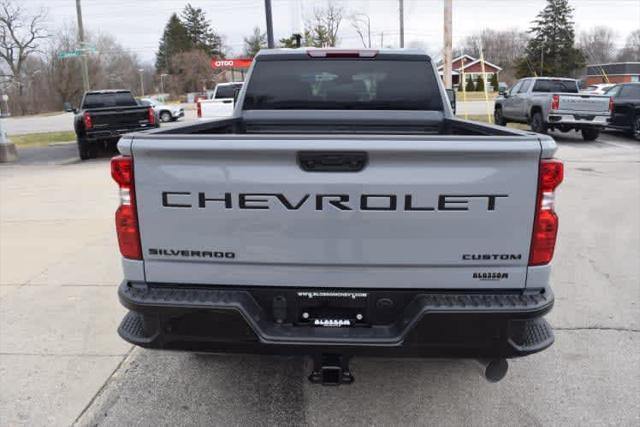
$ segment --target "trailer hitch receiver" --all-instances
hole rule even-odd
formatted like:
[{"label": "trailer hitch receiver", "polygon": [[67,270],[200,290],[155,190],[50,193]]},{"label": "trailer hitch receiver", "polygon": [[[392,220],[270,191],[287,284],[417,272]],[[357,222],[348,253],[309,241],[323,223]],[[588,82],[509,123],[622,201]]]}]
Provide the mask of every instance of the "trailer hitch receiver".
[{"label": "trailer hitch receiver", "polygon": [[313,371],[308,377],[311,382],[315,384],[330,385],[350,384],[354,382],[354,378],[349,369],[349,363],[350,357],[338,354],[321,354],[313,356]]}]

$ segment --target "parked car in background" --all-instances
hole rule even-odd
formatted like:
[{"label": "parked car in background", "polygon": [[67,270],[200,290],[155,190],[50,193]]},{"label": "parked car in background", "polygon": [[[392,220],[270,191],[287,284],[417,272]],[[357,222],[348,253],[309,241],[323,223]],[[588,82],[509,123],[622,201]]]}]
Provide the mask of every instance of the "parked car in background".
[{"label": "parked car in background", "polygon": [[179,105],[167,105],[163,104],[158,101],[151,98],[143,98],[139,100],[139,105],[149,106],[153,107],[157,114],[161,122],[175,121],[184,116],[184,109]]},{"label": "parked car in background", "polygon": [[609,89],[615,85],[616,84],[612,84],[609,83],[605,84],[596,84],[588,86],[581,90],[580,92],[583,93],[595,95],[602,95]]},{"label": "parked car in background", "polygon": [[199,100],[196,102],[197,118],[208,119],[223,118],[232,116],[235,106],[235,99],[236,95],[242,87],[243,83],[241,82],[234,82],[230,83],[221,83],[217,85],[211,98],[204,100]]},{"label": "parked car in background", "polygon": [[73,108],[69,104],[65,104],[65,111],[74,112],[74,128],[77,138],[79,156],[82,161],[96,156],[98,145],[115,145],[122,134],[130,132],[143,130],[158,127],[158,121],[153,107],[139,104],[129,90],[102,90],[86,92],[82,99],[79,109]]},{"label": "parked car in background", "polygon": [[606,95],[611,97],[613,106],[609,127],[616,129],[622,130],[633,136],[640,137],[640,83],[625,83],[614,86],[607,91]]},{"label": "parked car in background", "polygon": [[509,122],[528,123],[534,132],[541,133],[556,129],[565,132],[572,130],[581,131],[584,140],[591,141],[597,139],[602,128],[607,124],[610,117],[610,100],[608,96],[583,94],[579,93],[578,82],[573,79],[563,78],[538,77],[534,78],[525,78],[518,81],[509,91],[503,92],[496,98],[494,113],[495,123],[504,126]]}]

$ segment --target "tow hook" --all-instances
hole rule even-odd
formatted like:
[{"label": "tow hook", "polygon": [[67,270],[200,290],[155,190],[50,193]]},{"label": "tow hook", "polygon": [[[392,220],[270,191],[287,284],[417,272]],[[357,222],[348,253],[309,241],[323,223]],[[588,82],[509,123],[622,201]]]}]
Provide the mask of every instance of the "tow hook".
[{"label": "tow hook", "polygon": [[351,357],[339,354],[324,353],[313,356],[313,368],[312,372],[309,376],[309,381],[315,384],[334,386],[353,383],[354,377],[351,373],[349,367],[349,362]]},{"label": "tow hook", "polygon": [[477,360],[483,368],[483,375],[487,381],[492,383],[496,383],[503,379],[506,375],[508,371],[508,361],[502,357],[498,359],[479,359]]}]

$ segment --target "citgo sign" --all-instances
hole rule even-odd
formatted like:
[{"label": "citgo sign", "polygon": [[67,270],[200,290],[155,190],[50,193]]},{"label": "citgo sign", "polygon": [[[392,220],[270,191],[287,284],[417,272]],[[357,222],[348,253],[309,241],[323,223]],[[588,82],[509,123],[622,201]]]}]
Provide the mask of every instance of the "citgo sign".
[{"label": "citgo sign", "polygon": [[249,68],[252,62],[252,59],[244,58],[229,59],[225,59],[213,58],[210,63],[212,69],[228,68],[243,69]]}]

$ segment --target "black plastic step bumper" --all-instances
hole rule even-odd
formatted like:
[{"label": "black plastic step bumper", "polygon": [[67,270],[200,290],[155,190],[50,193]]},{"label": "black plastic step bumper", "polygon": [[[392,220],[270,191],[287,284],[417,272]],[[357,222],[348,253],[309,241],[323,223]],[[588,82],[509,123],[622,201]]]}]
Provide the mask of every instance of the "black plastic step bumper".
[{"label": "black plastic step bumper", "polygon": [[[339,297],[352,293],[353,297],[339,298],[331,295],[310,304],[305,297],[313,293],[327,294],[326,289],[243,288],[235,287],[192,287],[181,285],[159,285],[123,282],[118,290],[122,305],[131,310],[124,319],[118,331],[122,338],[141,347],[199,351],[282,354],[312,354],[329,352],[352,355],[432,357],[517,357],[541,351],[553,343],[554,337],[550,325],[541,317],[553,307],[553,296],[549,291],[523,292],[435,292],[400,290],[334,290]],[[301,316],[322,309],[331,309],[330,313],[350,313],[357,310],[359,320],[345,320],[349,327],[335,327],[338,321],[325,321],[324,326],[318,326]]]}]

